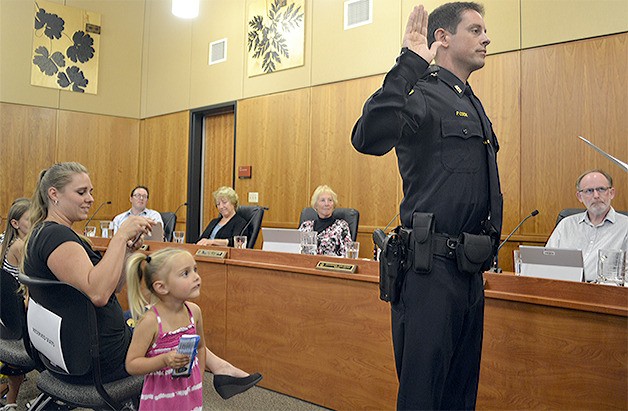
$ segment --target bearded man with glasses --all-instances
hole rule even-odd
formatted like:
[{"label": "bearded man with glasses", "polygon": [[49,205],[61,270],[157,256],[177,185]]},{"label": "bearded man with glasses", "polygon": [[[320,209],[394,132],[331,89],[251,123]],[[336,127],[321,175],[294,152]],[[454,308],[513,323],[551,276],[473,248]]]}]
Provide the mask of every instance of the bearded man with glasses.
[{"label": "bearded man with glasses", "polygon": [[586,212],[569,216],[560,221],[547,242],[546,247],[582,250],[584,265],[584,275],[587,282],[595,281],[596,277],[598,260],[598,249],[615,249],[628,250],[628,217],[615,211],[611,205],[611,201],[615,196],[615,190],[611,176],[603,170],[595,169],[582,174],[576,181],[576,195],[579,201],[585,205]]}]

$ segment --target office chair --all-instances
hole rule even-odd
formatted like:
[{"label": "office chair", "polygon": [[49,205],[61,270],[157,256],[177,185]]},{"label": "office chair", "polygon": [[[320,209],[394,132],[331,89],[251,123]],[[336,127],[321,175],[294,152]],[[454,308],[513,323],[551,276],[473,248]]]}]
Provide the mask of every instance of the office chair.
[{"label": "office chair", "polygon": [[[352,241],[356,241],[358,232],[359,220],[359,211],[355,209],[351,208],[336,208],[333,212],[333,217],[344,220],[348,223]],[[305,221],[311,220],[315,220],[317,217],[317,211],[310,207],[307,207],[302,210],[299,222],[299,227]]]},{"label": "office chair", "polygon": [[161,217],[164,225],[164,238],[166,242],[171,242],[172,240],[173,231],[175,230],[177,219],[176,214],[172,212],[160,212]]},{"label": "office chair", "polygon": [[[103,384],[100,366],[99,337],[95,307],[84,293],[69,284],[54,280],[35,278],[20,274],[19,280],[29,288],[29,303],[27,317],[28,332],[35,356],[43,363],[45,370],[41,372],[37,380],[37,387],[42,393],[31,406],[30,410],[38,411],[44,409],[51,400],[59,400],[71,406],[84,408],[121,410],[130,408],[130,404],[138,400],[142,390],[143,376],[133,376]],[[72,384],[60,379],[58,375],[75,376],[82,376],[92,372],[92,384],[86,385]],[[56,324],[56,327],[42,327],[42,324]],[[59,347],[58,351],[54,350],[50,354],[50,346]],[[66,298],[57,298],[61,294]]]},{"label": "office chair", "polygon": [[260,206],[239,206],[237,212],[243,219],[247,221],[248,227],[246,231],[245,235],[247,235],[247,248],[251,249],[254,248],[255,243],[262,225],[262,221],[264,213],[264,208]]},{"label": "office chair", "polygon": [[0,272],[0,361],[19,368],[26,372],[30,371],[38,367],[33,360],[29,351],[31,349],[27,331],[26,320],[26,310],[23,297],[18,293],[19,285],[18,281],[8,272],[2,269]]},{"label": "office chair", "polygon": [[[586,209],[574,208],[568,208],[561,210],[558,215],[555,225],[555,226],[564,218],[575,214],[582,213],[586,211]],[[628,216],[628,211],[624,211],[616,210],[616,212]]]}]

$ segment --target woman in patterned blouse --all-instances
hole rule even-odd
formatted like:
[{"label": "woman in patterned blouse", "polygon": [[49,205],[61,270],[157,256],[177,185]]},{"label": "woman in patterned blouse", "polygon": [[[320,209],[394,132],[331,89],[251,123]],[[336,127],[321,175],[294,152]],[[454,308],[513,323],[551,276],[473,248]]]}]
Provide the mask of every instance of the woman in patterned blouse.
[{"label": "woman in patterned blouse", "polygon": [[333,212],[338,202],[336,193],[327,185],[320,185],[315,190],[312,196],[311,205],[317,213],[317,219],[304,221],[299,228],[300,231],[313,231],[317,232],[317,253],[320,255],[326,255],[345,256],[348,244],[351,240],[351,236],[348,223],[344,220],[333,217]]}]

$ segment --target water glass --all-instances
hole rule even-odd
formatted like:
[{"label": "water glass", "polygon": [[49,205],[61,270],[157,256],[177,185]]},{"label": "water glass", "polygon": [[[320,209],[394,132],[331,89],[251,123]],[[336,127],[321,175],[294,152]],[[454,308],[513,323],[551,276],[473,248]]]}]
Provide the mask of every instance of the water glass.
[{"label": "water glass", "polygon": [[241,249],[245,249],[247,245],[247,236],[234,236],[234,248]]},{"label": "water glass", "polygon": [[100,223],[101,233],[101,237],[104,238],[109,238],[111,237],[110,232],[111,234],[110,230],[112,227],[112,222],[110,221],[101,221]]},{"label": "water glass", "polygon": [[85,229],[85,235],[88,237],[95,237],[96,235],[96,230],[97,230],[96,226],[86,226]]},{"label": "water glass", "polygon": [[317,233],[313,231],[309,231],[307,232],[301,232],[300,242],[301,248],[301,254],[317,255]]},{"label": "water glass", "polygon": [[350,241],[347,246],[347,250],[346,254],[346,258],[357,259],[359,255],[359,249],[360,243],[356,241]]},{"label": "water glass", "polygon": [[520,250],[516,249],[513,252],[513,259],[514,269],[515,275],[520,275],[521,273],[521,266],[522,262],[520,252]]},{"label": "water glass", "polygon": [[598,254],[597,283],[610,285],[623,286],[624,282],[626,265],[626,253],[624,250],[612,249],[599,249]]},{"label": "water glass", "polygon": [[173,231],[173,242],[176,243],[182,244],[184,243],[185,233],[184,231]]}]

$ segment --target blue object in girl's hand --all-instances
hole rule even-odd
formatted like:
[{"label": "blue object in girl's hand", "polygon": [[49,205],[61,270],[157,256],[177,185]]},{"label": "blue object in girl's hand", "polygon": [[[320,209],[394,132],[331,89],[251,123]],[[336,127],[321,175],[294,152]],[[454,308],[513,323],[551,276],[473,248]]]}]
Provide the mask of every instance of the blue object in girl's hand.
[{"label": "blue object in girl's hand", "polygon": [[200,335],[183,335],[180,340],[177,348],[177,352],[181,354],[188,355],[190,358],[190,360],[186,366],[181,367],[173,369],[172,378],[185,377],[189,377],[191,374],[192,367],[195,358],[197,354],[197,349],[200,339]]}]

